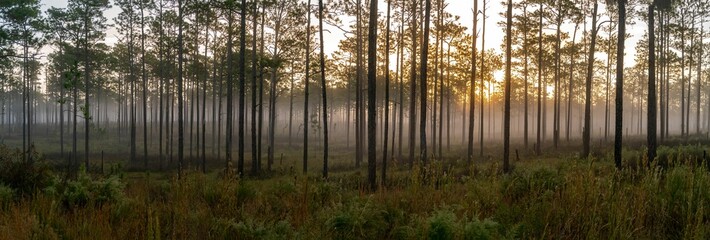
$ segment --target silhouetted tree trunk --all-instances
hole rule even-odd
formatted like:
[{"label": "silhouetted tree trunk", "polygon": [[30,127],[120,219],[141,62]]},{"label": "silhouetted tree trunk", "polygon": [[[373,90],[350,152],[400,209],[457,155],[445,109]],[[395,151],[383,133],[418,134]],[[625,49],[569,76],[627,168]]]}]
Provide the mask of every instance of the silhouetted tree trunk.
[{"label": "silhouetted tree trunk", "polygon": [[473,39],[472,43],[471,62],[471,69],[469,101],[469,113],[468,140],[467,163],[471,164],[472,161],[474,140],[474,133],[475,99],[475,95],[476,61],[476,57],[477,25],[478,4],[478,0],[473,0],[474,7],[473,10],[474,11],[472,33]]},{"label": "silhouetted tree trunk", "polygon": [[507,5],[507,13],[506,36],[506,50],[505,87],[504,128],[504,142],[503,165],[503,170],[506,174],[510,172],[509,160],[510,142],[510,114],[511,82],[511,63],[512,34],[512,0],[508,0]]},{"label": "silhouetted tree trunk", "polygon": [[593,74],[594,56],[596,44],[597,30],[597,19],[598,3],[594,0],[593,10],[592,15],[592,28],[590,46],[587,64],[587,71],[585,87],[585,114],[584,118],[583,141],[583,146],[582,157],[588,157],[590,153],[591,120],[591,91]]},{"label": "silhouetted tree trunk", "polygon": [[245,138],[244,134],[245,122],[245,88],[246,68],[245,64],[246,44],[246,17],[247,13],[246,4],[246,0],[241,0],[241,14],[240,37],[240,53],[238,61],[239,74],[239,96],[238,131],[239,144],[238,147],[238,169],[237,173],[240,177],[244,172],[244,142]]},{"label": "silhouetted tree trunk", "polygon": [[141,16],[140,20],[141,30],[141,66],[143,89],[142,93],[143,103],[143,145],[144,169],[147,169],[148,161],[148,141],[147,108],[147,74],[145,66],[146,65],[145,56],[145,19],[144,10],[145,6],[143,1],[139,1],[140,12]]},{"label": "silhouetted tree trunk", "polygon": [[368,126],[368,182],[372,191],[376,190],[376,143],[377,135],[376,130],[377,118],[376,86],[377,70],[376,68],[377,62],[377,5],[378,1],[374,1],[370,0],[370,9],[368,39],[368,118],[367,122]]},{"label": "silhouetted tree trunk", "polygon": [[362,132],[364,116],[362,116],[363,103],[362,88],[362,26],[362,9],[361,0],[357,0],[356,3],[356,40],[356,77],[355,81],[356,89],[356,105],[355,109],[356,113],[355,121],[356,129],[355,127],[356,137],[356,157],[355,161],[356,167],[359,167],[363,157],[363,145],[362,147],[363,139]]},{"label": "silhouetted tree trunk", "polygon": [[252,175],[257,175],[259,168],[258,164],[257,143],[257,109],[258,105],[257,100],[257,55],[257,40],[258,18],[259,14],[258,9],[258,3],[256,0],[254,3],[253,15],[252,50],[252,67],[251,90],[251,98],[252,102],[251,113],[251,130],[252,160],[252,164],[251,169]]},{"label": "silhouetted tree trunk", "polygon": [[[483,158],[484,150],[484,121],[483,123],[484,115],[484,95],[485,83],[484,85],[485,78],[484,74],[485,70],[485,50],[486,16],[486,0],[483,1],[482,22],[482,36],[481,59],[480,80],[479,89],[480,109],[479,116],[480,128],[479,157]],[[470,101],[475,102],[475,99],[471,99]],[[490,127],[490,118],[488,123]]]},{"label": "silhouetted tree trunk", "polygon": [[328,116],[327,111],[328,107],[327,102],[327,96],[326,92],[327,88],[325,77],[325,58],[324,51],[323,28],[323,0],[319,0],[319,22],[320,44],[320,69],[321,75],[320,77],[321,81],[323,110],[322,114],[323,120],[324,148],[323,165],[323,178],[328,179],[328,154],[329,146],[328,123]]},{"label": "silhouetted tree trunk", "polygon": [[[385,93],[384,116],[384,132],[383,149],[382,164],[381,185],[384,186],[386,185],[386,177],[388,153],[389,120],[390,89],[390,74],[389,70],[390,58],[389,59],[390,51],[390,31],[391,9],[391,2],[389,2],[387,6],[386,34],[385,41],[385,62],[384,66],[385,78]],[[376,19],[376,12],[377,8],[376,3],[374,7],[375,11],[370,11],[375,13],[375,21]],[[376,57],[376,53],[372,55]],[[376,37],[374,37],[376,43]],[[376,34],[376,28],[375,31]]]},{"label": "silhouetted tree trunk", "polygon": [[[524,97],[523,95],[524,101],[524,146],[527,150],[529,146],[529,107],[528,94],[529,96],[528,87],[529,83],[528,82],[529,71],[528,66],[529,53],[528,52],[528,24],[524,23],[523,30],[523,46],[524,62],[523,60],[524,68]],[[527,19],[527,5],[523,5],[523,14],[525,19]]]},{"label": "silhouetted tree trunk", "polygon": [[655,4],[653,3],[648,6],[648,35],[649,43],[648,59],[649,63],[648,76],[648,95],[647,104],[648,108],[647,113],[647,143],[648,147],[647,158],[648,159],[647,164],[650,169],[650,163],[655,160],[657,144],[656,133],[656,98],[655,75],[655,26],[654,28],[655,20]]},{"label": "silhouetted tree trunk", "polygon": [[420,99],[420,107],[421,111],[420,122],[420,152],[421,160],[425,166],[426,165],[428,156],[427,155],[426,130],[426,122],[427,100],[428,90],[427,92],[428,59],[430,23],[431,7],[431,0],[425,0],[425,11],[423,43],[423,47],[421,55],[421,66]]},{"label": "silhouetted tree trunk", "polygon": [[[226,173],[230,173],[230,165],[232,160],[231,152],[232,154],[232,145],[233,123],[233,70],[228,66],[226,67],[227,73],[227,108],[226,125],[225,156],[226,156],[225,169]],[[228,11],[227,48],[227,64],[233,64],[233,49],[232,51],[233,43],[233,17],[232,8],[234,7],[232,4],[228,4]],[[181,105],[179,110],[182,111]]]},{"label": "silhouetted tree trunk", "polygon": [[[183,106],[184,104],[183,91],[183,25],[182,18],[183,20],[183,9],[182,0],[178,0],[179,23],[178,26],[178,85],[178,92],[178,154],[179,164],[178,177],[181,178],[184,162],[184,111]],[[231,19],[231,13],[230,15],[230,21]],[[228,161],[231,159],[228,157]]]},{"label": "silhouetted tree trunk", "polygon": [[[307,174],[308,168],[308,138],[309,132],[308,128],[309,124],[309,94],[310,72],[310,53],[311,31],[310,25],[311,19],[311,0],[308,0],[307,11],[307,23],[306,27],[307,29],[305,50],[306,54],[305,59],[305,68],[304,91],[304,115],[303,126],[304,130],[303,161],[303,172]],[[349,107],[347,111],[350,111]]]},{"label": "silhouetted tree trunk", "polygon": [[412,0],[412,8],[411,15],[412,21],[410,26],[412,37],[412,50],[410,55],[411,59],[410,80],[409,125],[409,162],[410,168],[413,167],[414,161],[414,154],[416,146],[415,140],[416,128],[416,73],[416,52],[418,43],[416,39],[417,39],[417,20],[416,22],[418,0]]},{"label": "silhouetted tree trunk", "polygon": [[623,111],[623,86],[624,76],[623,72],[624,68],[624,54],[626,30],[626,0],[617,0],[618,16],[619,17],[617,38],[616,83],[616,98],[615,109],[616,113],[615,122],[615,134],[614,157],[615,165],[617,169],[621,169],[622,157],[622,143]]},{"label": "silhouetted tree trunk", "polygon": [[543,17],[542,13],[543,9],[543,4],[539,3],[539,18],[538,41],[538,62],[537,66],[538,74],[537,99],[537,132],[535,150],[536,154],[539,155],[541,154],[541,130],[542,126],[541,122],[542,118],[542,70],[543,66],[542,56],[543,49],[542,48],[542,26]]}]

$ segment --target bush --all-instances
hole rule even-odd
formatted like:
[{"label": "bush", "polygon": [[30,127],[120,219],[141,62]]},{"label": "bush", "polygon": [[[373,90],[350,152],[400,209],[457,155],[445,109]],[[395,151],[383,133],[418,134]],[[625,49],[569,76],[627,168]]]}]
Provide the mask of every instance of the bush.
[{"label": "bush", "polygon": [[22,152],[18,149],[11,149],[3,145],[0,145],[0,183],[4,183],[8,187],[15,189],[20,196],[28,196],[34,194],[35,191],[39,189],[43,189],[48,186],[51,182],[52,175],[49,166],[46,165],[42,156],[36,152],[32,151],[31,156],[32,161],[23,160]]},{"label": "bush", "polygon": [[441,210],[434,213],[434,215],[429,218],[428,223],[429,227],[428,234],[428,239],[436,240],[453,239],[455,234],[456,228],[456,215],[452,211],[448,210]]},{"label": "bush", "polygon": [[124,185],[117,176],[112,176],[103,180],[94,180],[82,169],[78,175],[76,180],[71,180],[67,182],[61,197],[63,203],[68,207],[84,206],[89,203],[100,205],[107,203],[116,203],[124,199]]},{"label": "bush", "polygon": [[5,185],[0,183],[0,209],[7,209],[14,198],[14,190],[11,188]]},{"label": "bush", "polygon": [[500,224],[487,218],[481,222],[478,218],[474,218],[473,221],[467,223],[464,227],[464,235],[463,239],[470,240],[480,240],[497,239],[501,239],[502,237],[500,234]]}]

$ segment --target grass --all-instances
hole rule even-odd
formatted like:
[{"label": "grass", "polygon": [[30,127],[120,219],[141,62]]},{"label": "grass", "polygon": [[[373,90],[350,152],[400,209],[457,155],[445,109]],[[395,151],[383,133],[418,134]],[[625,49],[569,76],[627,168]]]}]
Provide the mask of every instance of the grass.
[{"label": "grass", "polygon": [[396,166],[390,169],[389,184],[373,192],[366,190],[365,175],[359,168],[334,172],[327,181],[318,177],[316,172],[311,175],[289,170],[274,172],[267,178],[225,178],[219,169],[207,174],[189,172],[180,180],[172,173],[125,172],[115,169],[106,175],[79,174],[76,178],[65,179],[59,173],[52,173],[43,180],[44,168],[5,168],[20,163],[14,151],[3,147],[5,157],[0,159],[0,169],[34,172],[37,179],[19,179],[23,181],[36,181],[37,185],[30,190],[18,188],[14,179],[0,177],[0,239],[552,239],[677,239],[707,239],[710,226],[710,174],[703,164],[705,147],[697,145],[681,145],[659,149],[659,157],[663,155],[668,167],[641,168],[644,154],[634,150],[626,150],[625,171],[616,171],[609,156],[581,159],[560,154],[515,162],[514,173],[503,175],[496,161],[466,166],[465,161],[452,157],[444,161],[436,160],[429,166],[415,166],[411,171],[405,166]]}]

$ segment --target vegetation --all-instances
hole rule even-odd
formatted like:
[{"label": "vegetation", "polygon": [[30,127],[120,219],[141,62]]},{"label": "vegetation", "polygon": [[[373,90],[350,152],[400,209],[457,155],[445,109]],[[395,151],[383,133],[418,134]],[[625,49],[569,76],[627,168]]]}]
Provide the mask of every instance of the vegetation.
[{"label": "vegetation", "polygon": [[[706,220],[710,215],[710,173],[701,159],[708,159],[701,154],[708,148],[697,146],[680,146],[671,148],[660,148],[659,153],[670,163],[668,168],[655,167],[651,170],[629,167],[644,159],[625,159],[626,170],[616,170],[611,157],[580,159],[571,157],[559,158],[544,157],[514,163],[516,167],[510,174],[502,174],[502,168],[496,163],[478,164],[464,170],[465,159],[435,161],[427,167],[417,166],[411,171],[401,168],[390,171],[390,185],[371,193],[359,170],[333,173],[328,181],[282,169],[269,178],[251,179],[236,179],[217,172],[205,175],[199,172],[188,172],[179,180],[176,175],[124,172],[117,168],[104,175],[92,175],[81,172],[75,180],[65,180],[61,175],[51,174],[31,180],[34,187],[26,194],[15,184],[25,179],[3,178],[0,184],[0,238],[40,238],[163,239],[169,238],[310,239],[322,238],[343,239],[483,239],[544,238],[552,236],[563,238],[602,238],[625,239],[648,238],[706,238],[710,227]],[[3,154],[15,157],[2,159],[3,166],[23,163],[14,150],[3,149]],[[628,150],[626,156],[644,156],[641,152]],[[33,165],[42,165],[42,159]]]},{"label": "vegetation", "polygon": [[710,74],[706,22],[710,17],[710,3],[705,0],[510,0],[504,1],[386,0],[66,0],[66,5],[46,0],[4,0],[0,2],[0,238],[60,239],[222,239],[532,239],[555,238],[572,239],[707,238],[710,189],[707,152],[710,140]]}]

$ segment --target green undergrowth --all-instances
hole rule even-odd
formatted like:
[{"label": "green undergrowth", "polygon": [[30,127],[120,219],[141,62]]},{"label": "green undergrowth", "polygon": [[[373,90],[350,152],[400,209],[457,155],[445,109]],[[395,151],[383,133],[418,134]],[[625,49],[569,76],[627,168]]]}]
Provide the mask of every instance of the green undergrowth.
[{"label": "green undergrowth", "polygon": [[174,175],[158,173],[124,173],[114,169],[110,175],[94,175],[80,171],[76,176],[68,178],[42,168],[41,160],[31,164],[22,161],[14,150],[0,149],[13,154],[1,154],[0,163],[8,177],[0,176],[0,238],[25,239],[549,239],[707,239],[710,225],[710,175],[705,164],[705,147],[696,145],[659,148],[659,158],[646,169],[643,151],[625,150],[624,170],[616,170],[610,157],[582,159],[571,157],[532,159],[516,162],[513,173],[503,175],[497,162],[468,165],[462,160],[443,162],[435,160],[427,167],[416,165],[410,170],[403,166],[389,172],[388,185],[379,187],[375,193],[366,189],[364,173],[357,171],[335,172],[327,181],[316,176],[291,173],[260,179],[225,178],[219,173],[206,174],[188,172],[179,179]]}]

